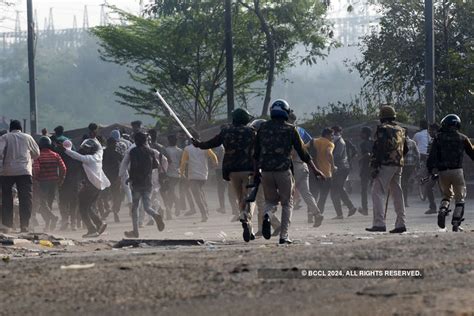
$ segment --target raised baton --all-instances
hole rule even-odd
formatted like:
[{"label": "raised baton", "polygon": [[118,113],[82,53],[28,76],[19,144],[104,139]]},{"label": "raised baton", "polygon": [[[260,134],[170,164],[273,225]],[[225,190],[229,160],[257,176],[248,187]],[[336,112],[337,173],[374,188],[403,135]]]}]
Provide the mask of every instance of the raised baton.
[{"label": "raised baton", "polygon": [[159,92],[157,91],[156,90],[156,94],[160,100],[164,105],[166,107],[170,114],[173,118],[183,130],[190,139],[192,139],[194,138],[188,130],[175,113],[165,100],[163,98]]}]

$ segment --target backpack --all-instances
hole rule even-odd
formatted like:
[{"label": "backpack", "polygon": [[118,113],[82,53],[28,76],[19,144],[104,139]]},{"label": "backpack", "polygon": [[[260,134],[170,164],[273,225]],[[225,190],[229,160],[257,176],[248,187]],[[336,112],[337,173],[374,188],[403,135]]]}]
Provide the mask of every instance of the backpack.
[{"label": "backpack", "polygon": [[405,131],[400,127],[396,125],[384,124],[377,127],[376,135],[376,139],[378,152],[376,153],[378,162],[382,164],[397,165],[403,164],[403,151],[405,139]]}]

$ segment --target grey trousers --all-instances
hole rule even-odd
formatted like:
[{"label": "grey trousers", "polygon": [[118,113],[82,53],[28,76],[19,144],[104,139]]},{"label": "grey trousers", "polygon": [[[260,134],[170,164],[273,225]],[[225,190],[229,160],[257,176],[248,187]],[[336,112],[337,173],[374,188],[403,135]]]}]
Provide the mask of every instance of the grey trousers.
[{"label": "grey trousers", "polygon": [[316,203],[316,201],[310,190],[309,185],[309,169],[306,163],[298,163],[297,161],[294,165],[294,171],[295,185],[300,195],[305,202],[307,206],[308,214],[315,215],[320,215],[321,213]]},{"label": "grey trousers", "polygon": [[402,189],[401,186],[401,180],[402,168],[395,166],[381,166],[379,173],[373,182],[372,190],[373,212],[373,226],[384,227],[386,226],[385,219],[385,205],[389,194],[393,201],[395,211],[397,216],[395,226],[396,228],[405,227],[406,222],[405,211],[405,207]]},{"label": "grey trousers", "polygon": [[[265,199],[263,189],[261,184],[257,194],[256,204],[258,211],[258,229],[261,231],[265,209]],[[277,207],[275,206],[272,211],[271,221],[271,225],[274,230],[278,228],[280,228],[281,223],[277,216],[275,214],[277,211]]]},{"label": "grey trousers", "polygon": [[280,202],[282,206],[281,227],[280,238],[284,239],[288,237],[288,231],[291,220],[293,205],[294,179],[290,170],[284,171],[264,171],[262,174],[262,183],[265,199],[265,204],[264,213],[268,215],[271,219],[273,210],[278,204]]},{"label": "grey trousers", "polygon": [[193,196],[194,200],[198,207],[201,213],[202,217],[206,217],[207,218],[209,213],[206,195],[204,190],[204,186],[206,182],[206,180],[191,180],[193,179],[189,180],[189,181],[191,192]]}]

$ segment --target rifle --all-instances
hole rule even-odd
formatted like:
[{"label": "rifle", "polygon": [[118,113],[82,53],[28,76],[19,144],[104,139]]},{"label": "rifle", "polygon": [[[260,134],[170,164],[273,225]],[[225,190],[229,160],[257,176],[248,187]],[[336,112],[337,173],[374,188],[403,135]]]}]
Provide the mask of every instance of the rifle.
[{"label": "rifle", "polygon": [[249,204],[256,201],[256,196],[257,198],[258,191],[261,181],[260,177],[256,176],[254,176],[253,179],[253,181],[246,186],[247,189],[251,189],[249,193],[249,190],[245,200],[246,204],[246,207],[250,205]]}]

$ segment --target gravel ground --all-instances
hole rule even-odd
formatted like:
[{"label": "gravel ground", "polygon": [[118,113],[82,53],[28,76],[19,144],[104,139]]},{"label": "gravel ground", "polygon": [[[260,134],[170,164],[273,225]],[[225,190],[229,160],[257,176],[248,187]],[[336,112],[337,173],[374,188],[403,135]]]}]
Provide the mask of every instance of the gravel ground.
[{"label": "gravel ground", "polygon": [[[418,235],[411,234],[394,236],[377,235],[372,239],[363,239],[348,235],[333,235],[311,239],[302,244],[287,246],[264,244],[257,246],[238,244],[215,244],[210,246],[155,248],[138,248],[115,250],[82,251],[55,255],[44,254],[41,258],[13,259],[7,263],[1,263],[0,276],[2,287],[0,294],[0,314],[5,315],[129,315],[190,315],[258,315],[266,313],[277,315],[445,315],[474,315],[474,235],[470,233],[451,233],[437,234],[427,233]],[[369,278],[357,279],[269,279],[259,278],[258,270],[264,268],[299,271],[310,268],[343,269],[422,269],[424,278],[396,279]],[[60,265],[95,263],[94,267],[83,270],[61,270]]]},{"label": "gravel ground", "polygon": [[[207,241],[204,245],[126,248],[113,249],[112,245],[121,238],[123,231],[129,228],[130,223],[111,224],[107,235],[96,241],[83,241],[78,233],[64,233],[66,237],[75,239],[76,246],[58,246],[52,248],[37,246],[0,247],[0,253],[5,260],[0,262],[0,315],[253,315],[268,313],[278,315],[474,315],[474,235],[470,223],[474,223],[474,210],[467,208],[464,233],[438,232],[435,217],[424,215],[424,203],[413,201],[408,213],[409,233],[397,235],[364,233],[363,228],[371,225],[370,217],[359,215],[340,221],[325,220],[320,228],[316,229],[305,223],[304,211],[295,211],[290,235],[297,241],[293,246],[278,246],[276,237],[270,241],[259,239],[246,245],[241,239],[241,229],[239,223],[229,223],[229,215],[213,214],[209,223],[200,223],[197,218],[181,218],[168,222],[166,232],[158,233],[154,227],[144,228],[141,237],[165,239],[202,238]],[[263,278],[260,269],[274,269],[275,273],[297,276],[305,269],[422,269],[423,278]],[[63,270],[61,266],[71,264],[95,264],[91,268],[80,270]],[[389,210],[388,226],[393,225],[393,210]],[[326,217],[331,217],[334,211],[329,207]]]}]

